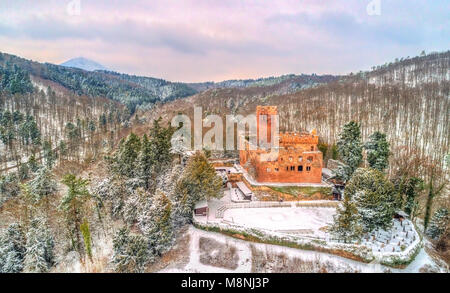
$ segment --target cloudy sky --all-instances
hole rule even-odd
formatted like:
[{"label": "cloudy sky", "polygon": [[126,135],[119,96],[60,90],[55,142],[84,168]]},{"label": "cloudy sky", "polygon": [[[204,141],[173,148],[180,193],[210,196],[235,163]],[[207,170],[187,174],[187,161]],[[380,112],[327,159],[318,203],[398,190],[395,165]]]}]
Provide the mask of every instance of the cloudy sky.
[{"label": "cloudy sky", "polygon": [[381,64],[399,57],[414,56],[422,52],[450,50],[450,0],[235,0],[122,0],[0,0],[0,51],[9,53],[42,62],[61,63],[71,58],[82,56],[96,61],[113,70],[128,73],[158,77],[178,81],[215,81],[239,78],[252,78],[293,73],[343,74]]}]

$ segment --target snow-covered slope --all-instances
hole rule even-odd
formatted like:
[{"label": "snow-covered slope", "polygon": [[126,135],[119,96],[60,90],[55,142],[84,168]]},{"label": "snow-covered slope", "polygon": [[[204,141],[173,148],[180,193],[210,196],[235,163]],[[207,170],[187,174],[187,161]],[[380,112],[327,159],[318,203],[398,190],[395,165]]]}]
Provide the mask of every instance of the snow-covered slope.
[{"label": "snow-covered slope", "polygon": [[87,71],[104,70],[108,70],[104,66],[92,60],[84,58],[85,57],[77,57],[79,58],[74,58],[60,64],[61,66],[77,68],[82,69]]}]

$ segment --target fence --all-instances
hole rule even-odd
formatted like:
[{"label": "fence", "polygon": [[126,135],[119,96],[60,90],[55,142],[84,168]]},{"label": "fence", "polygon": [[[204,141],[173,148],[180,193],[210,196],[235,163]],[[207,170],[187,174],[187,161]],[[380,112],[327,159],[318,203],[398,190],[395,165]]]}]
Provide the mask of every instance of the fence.
[{"label": "fence", "polygon": [[304,207],[327,208],[336,208],[339,203],[335,201],[306,201],[290,202],[258,201],[251,201],[253,202],[241,203],[231,203],[220,206],[216,211],[215,218],[223,218],[224,213],[227,209],[244,208],[259,208],[292,207]]}]

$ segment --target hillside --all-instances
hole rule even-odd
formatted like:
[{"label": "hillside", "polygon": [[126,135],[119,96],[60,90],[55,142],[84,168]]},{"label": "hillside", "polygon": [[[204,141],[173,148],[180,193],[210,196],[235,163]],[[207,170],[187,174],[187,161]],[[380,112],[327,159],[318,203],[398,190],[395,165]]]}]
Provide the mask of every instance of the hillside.
[{"label": "hillside", "polygon": [[[168,82],[160,79],[148,78],[135,79],[135,77],[111,72],[87,71],[81,69],[56,65],[48,63],[40,63],[24,59],[13,55],[5,54],[0,54],[0,67],[5,68],[16,66],[26,74],[35,77],[53,82],[80,96],[84,95],[92,97],[102,97],[114,100],[126,105],[131,112],[135,111],[136,107],[141,106],[148,106],[169,97],[177,98],[191,95],[195,92],[189,86]],[[164,86],[164,90],[159,88]]]},{"label": "hillside", "polygon": [[[72,62],[56,65],[48,63],[39,63],[5,53],[0,53],[0,67],[4,69],[16,66],[26,74],[34,77],[53,82],[78,95],[84,95],[92,97],[105,97],[126,105],[132,114],[138,107],[145,109],[158,102],[165,102],[193,95],[210,88],[241,88],[279,85],[277,93],[289,93],[318,84],[336,80],[335,76],[299,75],[289,75],[251,80],[232,80],[215,83],[211,82],[197,83],[190,83],[170,82],[162,79],[124,74],[105,70],[87,71],[79,68],[84,68],[80,63],[87,63],[82,60],[71,60]],[[91,70],[100,68],[94,68],[88,64],[85,69]]]}]

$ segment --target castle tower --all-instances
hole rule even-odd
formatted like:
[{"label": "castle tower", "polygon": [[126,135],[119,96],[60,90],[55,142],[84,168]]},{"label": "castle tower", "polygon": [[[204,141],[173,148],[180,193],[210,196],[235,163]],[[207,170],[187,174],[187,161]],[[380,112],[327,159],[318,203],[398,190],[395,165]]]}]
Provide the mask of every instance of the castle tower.
[{"label": "castle tower", "polygon": [[[266,134],[267,139],[267,143],[271,144],[272,128],[272,122],[271,115],[277,115],[277,107],[275,106],[257,106],[256,110],[257,128],[257,141],[259,145],[260,143],[260,133],[263,134],[262,137],[263,141],[264,139],[264,134]],[[262,121],[262,123],[260,126],[260,121]]]}]

